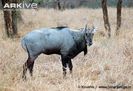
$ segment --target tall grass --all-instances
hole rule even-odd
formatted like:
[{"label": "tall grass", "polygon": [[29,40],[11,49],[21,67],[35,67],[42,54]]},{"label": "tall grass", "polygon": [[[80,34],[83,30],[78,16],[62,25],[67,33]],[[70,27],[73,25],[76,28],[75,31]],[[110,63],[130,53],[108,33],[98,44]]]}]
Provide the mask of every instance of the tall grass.
[{"label": "tall grass", "polygon": [[[90,47],[88,47],[88,53],[84,58],[82,53],[73,59],[73,64],[74,66],[72,78],[68,72],[66,80],[62,78],[62,68],[59,55],[52,55],[48,56],[44,55],[40,55],[35,62],[33,75],[32,79],[28,74],[28,80],[24,82],[21,78],[22,72],[22,66],[27,59],[27,55],[25,51],[21,47],[20,42],[20,38],[12,40],[10,39],[3,39],[2,34],[4,27],[4,22],[0,21],[0,79],[0,91],[114,91],[117,89],[102,89],[98,88],[92,89],[85,88],[87,89],[78,88],[78,86],[90,86],[90,85],[94,86],[111,85],[111,86],[116,85],[121,85],[119,86],[126,85],[133,86],[133,30],[133,16],[132,18],[133,12],[133,8],[123,8],[122,13],[122,25],[120,35],[116,37],[114,36],[108,40],[104,36],[105,31],[103,25],[102,13],[101,9],[88,9],[80,8],[82,9],[77,9],[61,11],[57,11],[52,9],[47,10],[43,9],[39,9],[38,11],[34,10],[23,10],[22,13],[23,22],[19,24],[18,28],[19,30],[19,34],[22,38],[27,32],[33,31],[31,30],[42,27],[52,27],[62,25],[66,25],[72,28],[78,29],[84,26],[87,21],[90,27],[93,25],[97,27],[98,31],[94,38],[94,44]],[[109,19],[111,24],[112,32],[112,36],[116,27],[116,8],[109,8]],[[131,89],[120,89],[117,91],[132,91],[132,87]],[[3,14],[0,10],[1,15],[0,16],[0,20],[4,20],[3,19]]]}]

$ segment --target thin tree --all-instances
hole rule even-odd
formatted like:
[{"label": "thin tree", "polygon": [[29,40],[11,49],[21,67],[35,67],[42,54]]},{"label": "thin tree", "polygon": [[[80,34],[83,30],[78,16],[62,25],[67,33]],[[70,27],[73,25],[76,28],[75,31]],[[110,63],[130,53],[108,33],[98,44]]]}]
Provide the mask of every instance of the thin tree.
[{"label": "thin tree", "polygon": [[117,22],[116,31],[116,35],[120,34],[119,33],[119,30],[121,26],[121,16],[122,4],[122,0],[118,0],[117,5]]},{"label": "thin tree", "polygon": [[14,10],[12,12],[12,25],[13,35],[17,35],[18,34],[17,29],[18,31],[17,26],[17,12],[18,11]]},{"label": "thin tree", "polygon": [[[17,21],[16,19],[17,17],[15,8],[14,11],[12,11],[9,9],[10,10],[5,10],[3,9],[4,16],[5,28],[6,33],[7,37],[12,38],[16,36],[17,34]],[[5,4],[8,3],[8,4],[12,2],[12,0],[2,0],[2,2],[3,8]],[[18,0],[16,0],[16,1],[17,1]]]},{"label": "thin tree", "polygon": [[108,37],[111,37],[111,30],[109,21],[108,16],[107,4],[107,0],[103,0],[101,1],[102,5],[103,17],[104,22],[104,26],[106,30],[108,33]]},{"label": "thin tree", "polygon": [[57,4],[57,9],[60,10],[61,10],[61,4],[60,0],[56,0]]},{"label": "thin tree", "polygon": [[[11,15],[11,11],[5,11],[3,10],[4,15],[5,27],[6,34],[8,37],[12,37],[11,36],[13,33],[12,28]],[[2,4],[4,8],[4,5],[8,2],[10,1],[8,0],[2,0]]]}]

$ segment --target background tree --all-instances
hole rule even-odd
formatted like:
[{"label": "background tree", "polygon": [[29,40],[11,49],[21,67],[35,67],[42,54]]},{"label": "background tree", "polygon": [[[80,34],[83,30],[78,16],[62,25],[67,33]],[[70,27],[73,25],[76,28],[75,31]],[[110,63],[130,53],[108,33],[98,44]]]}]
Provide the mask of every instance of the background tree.
[{"label": "background tree", "polygon": [[61,10],[61,4],[60,0],[56,0],[57,4],[57,9],[60,10]]},{"label": "background tree", "polygon": [[122,4],[122,0],[118,0],[117,5],[117,22],[116,31],[116,35],[120,34],[119,33],[119,30],[121,26],[121,16]]},{"label": "background tree", "polygon": [[108,16],[107,4],[107,0],[103,0],[101,1],[102,5],[103,17],[104,22],[104,26],[106,30],[108,33],[108,37],[111,37],[111,30],[109,21]]},{"label": "background tree", "polygon": [[[17,34],[18,36],[17,29],[17,13],[16,9],[15,9],[11,11],[9,8],[9,10],[5,10],[3,9],[4,16],[5,28],[6,33],[7,37],[12,38],[16,36]],[[2,4],[3,8],[5,4],[6,3],[10,4],[12,2],[16,2],[17,4],[18,0],[2,0]]]}]

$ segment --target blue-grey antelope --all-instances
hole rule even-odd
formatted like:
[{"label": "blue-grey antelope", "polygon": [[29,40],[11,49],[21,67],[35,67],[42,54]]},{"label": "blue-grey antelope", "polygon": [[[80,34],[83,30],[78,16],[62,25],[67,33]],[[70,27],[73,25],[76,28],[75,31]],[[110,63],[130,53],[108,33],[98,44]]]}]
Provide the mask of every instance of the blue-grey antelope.
[{"label": "blue-grey antelope", "polygon": [[33,73],[33,68],[35,59],[42,53],[48,55],[53,54],[57,54],[61,55],[61,59],[63,71],[63,75],[65,78],[66,74],[66,68],[69,67],[70,73],[72,73],[72,69],[73,67],[71,59],[72,59],[78,54],[83,51],[85,56],[87,53],[87,45],[91,46],[92,44],[93,37],[94,33],[96,30],[94,27],[91,29],[88,28],[87,25],[80,31],[71,31],[73,30],[67,27],[64,27],[48,28],[37,29],[29,33],[22,38],[21,42],[23,49],[27,51],[28,55],[28,59],[27,60],[23,66],[23,73],[22,78],[26,79],[26,75],[27,69],[29,70],[31,77]]}]

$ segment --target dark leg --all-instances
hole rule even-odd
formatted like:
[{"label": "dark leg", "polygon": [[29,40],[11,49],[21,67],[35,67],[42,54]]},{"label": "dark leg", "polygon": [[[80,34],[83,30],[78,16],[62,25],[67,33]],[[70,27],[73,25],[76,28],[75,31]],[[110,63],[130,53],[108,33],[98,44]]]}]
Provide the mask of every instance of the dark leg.
[{"label": "dark leg", "polygon": [[63,69],[63,77],[66,77],[66,70],[68,61],[66,57],[61,56],[62,63]]},{"label": "dark leg", "polygon": [[27,62],[25,62],[25,64],[23,66],[23,73],[22,77],[25,81],[26,80],[26,76],[27,68]]},{"label": "dark leg", "polygon": [[23,66],[23,74],[22,78],[25,79],[26,79],[26,75],[27,69],[29,70],[31,77],[33,75],[33,71],[34,61],[36,58],[37,57],[29,57],[28,59]]},{"label": "dark leg", "polygon": [[31,60],[27,62],[27,66],[31,76],[33,75],[33,71],[34,61]]},{"label": "dark leg", "polygon": [[73,67],[71,59],[68,60],[68,65],[70,72],[71,73],[72,73],[72,69]]}]

